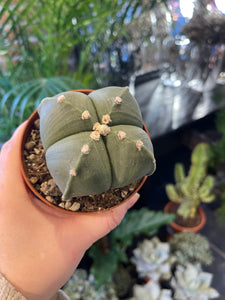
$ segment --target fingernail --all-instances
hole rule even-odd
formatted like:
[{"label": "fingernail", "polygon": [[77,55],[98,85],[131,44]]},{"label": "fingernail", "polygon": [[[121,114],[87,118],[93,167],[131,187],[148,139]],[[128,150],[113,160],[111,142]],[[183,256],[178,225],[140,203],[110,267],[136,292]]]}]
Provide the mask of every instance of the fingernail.
[{"label": "fingernail", "polygon": [[140,197],[140,195],[141,194],[137,193],[128,201],[127,206],[128,204],[128,209],[129,209],[137,202]]}]

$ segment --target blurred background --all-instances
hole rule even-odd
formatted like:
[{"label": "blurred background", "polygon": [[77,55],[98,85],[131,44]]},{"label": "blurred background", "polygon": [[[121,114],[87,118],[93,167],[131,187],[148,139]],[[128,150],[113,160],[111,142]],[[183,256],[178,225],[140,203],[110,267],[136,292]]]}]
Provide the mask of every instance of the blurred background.
[{"label": "blurred background", "polygon": [[224,55],[225,21],[224,10],[225,4],[223,0],[193,0],[189,1],[181,0],[170,1],[162,0],[138,0],[122,1],[118,0],[92,1],[67,0],[47,1],[21,0],[15,1],[3,0],[0,7],[0,92],[1,96],[0,133],[0,142],[7,140],[17,125],[26,119],[44,97],[53,95],[61,91],[85,87],[93,89],[109,85],[116,85],[120,86],[129,85],[134,94],[136,84],[159,76],[165,86],[178,87],[185,82],[185,86],[199,92],[212,90],[216,83],[224,84]]}]

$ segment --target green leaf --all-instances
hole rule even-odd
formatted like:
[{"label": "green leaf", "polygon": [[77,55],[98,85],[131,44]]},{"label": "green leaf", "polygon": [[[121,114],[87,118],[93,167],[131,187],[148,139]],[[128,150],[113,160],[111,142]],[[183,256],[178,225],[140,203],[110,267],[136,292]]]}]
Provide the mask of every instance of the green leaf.
[{"label": "green leaf", "polygon": [[91,272],[94,276],[96,283],[97,286],[99,287],[105,284],[111,280],[112,276],[116,270],[119,260],[118,251],[114,249],[116,246],[112,247],[109,252],[105,253],[102,252],[100,248],[96,245],[93,245],[88,252],[88,253],[93,259],[93,263],[91,267]]},{"label": "green leaf", "polygon": [[37,86],[35,82],[34,82],[30,84],[29,84],[25,87],[18,93],[16,97],[13,101],[11,106],[10,117],[12,119],[14,115],[16,109],[18,105],[22,98],[27,98],[27,100],[33,95],[34,95],[36,91],[41,87]]},{"label": "green leaf", "polygon": [[[23,104],[22,107],[23,109],[23,105],[26,105],[29,101],[29,100],[34,98],[32,97],[35,97],[37,91],[40,90],[41,86],[42,85],[39,85],[34,88],[30,89],[29,89],[26,95],[23,100]],[[15,105],[17,105],[16,101],[14,101],[13,104],[14,106],[14,110],[11,110],[11,112],[10,117],[12,118],[14,117],[15,107],[16,109]],[[19,116],[22,121],[23,118],[24,110],[20,110],[19,112]]]},{"label": "green leaf", "polygon": [[98,242],[91,247],[88,252],[88,255],[93,259],[93,263],[91,269],[92,274],[94,275],[98,285],[100,286],[111,280],[113,274],[116,270],[117,266],[119,262],[127,263],[128,260],[126,252],[126,247],[131,245],[133,237],[139,234],[144,233],[151,235],[155,234],[161,226],[171,223],[174,219],[174,214],[166,214],[162,212],[158,212],[152,211],[146,208],[142,208],[139,210],[133,210],[129,211],[125,217],[120,225],[113,231],[108,235],[109,243],[107,251],[103,251]]},{"label": "green leaf", "polygon": [[[10,118],[12,119],[15,115],[19,105],[19,116],[22,121],[25,110],[27,106],[32,107],[35,109],[42,99],[46,97],[50,97],[67,90],[77,89],[83,88],[83,84],[76,80],[72,78],[64,76],[56,76],[58,77],[44,78],[38,78],[27,81],[13,86],[3,97],[1,101],[1,109],[3,109],[5,105],[9,102],[10,112]],[[1,87],[1,80],[0,85]]]},{"label": "green leaf", "polygon": [[[6,7],[4,3],[3,8],[4,8],[2,11],[0,15],[5,12],[6,14],[7,12],[8,16],[4,21],[2,24],[0,31],[1,32],[3,32],[8,23],[12,23],[12,27],[14,27],[13,24],[15,23],[20,24],[21,19],[23,18],[29,10],[29,9],[33,7],[33,5],[36,1],[35,0],[31,0],[28,2],[25,0],[20,0],[16,2],[16,6],[15,3],[15,1],[8,1],[7,5]],[[6,36],[7,38],[9,34],[10,34],[10,32],[9,30]],[[20,12],[19,14],[16,12]],[[26,26],[28,25],[27,23]],[[16,19],[15,17],[16,15]]]},{"label": "green leaf", "polygon": [[129,211],[119,226],[111,233],[112,237],[112,240],[116,241],[120,241],[122,245],[126,246],[126,247],[130,245],[133,237],[139,234],[144,233],[149,235],[153,235],[158,231],[161,226],[171,223],[174,219],[174,214],[167,214],[160,211],[156,212],[157,211],[151,211],[146,208],[142,208],[139,210],[133,210]]}]

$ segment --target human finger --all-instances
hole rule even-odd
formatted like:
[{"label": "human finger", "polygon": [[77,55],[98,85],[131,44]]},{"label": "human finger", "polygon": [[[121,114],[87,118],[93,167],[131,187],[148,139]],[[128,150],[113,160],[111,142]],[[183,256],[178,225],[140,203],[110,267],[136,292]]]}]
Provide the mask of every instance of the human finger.
[{"label": "human finger", "polygon": [[15,173],[15,171],[19,170],[19,155],[20,155],[19,151],[20,143],[22,136],[26,123],[27,122],[24,122],[18,127],[10,139],[5,143],[4,143],[0,152],[0,162],[1,170],[2,172],[8,170],[6,171],[11,172],[11,174]]}]

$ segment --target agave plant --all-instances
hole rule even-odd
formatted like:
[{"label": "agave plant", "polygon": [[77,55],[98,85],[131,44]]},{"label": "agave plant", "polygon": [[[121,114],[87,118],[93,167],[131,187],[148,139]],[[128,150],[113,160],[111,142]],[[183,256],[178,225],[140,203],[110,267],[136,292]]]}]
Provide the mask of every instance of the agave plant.
[{"label": "agave plant", "polygon": [[175,276],[171,279],[171,284],[175,291],[174,298],[176,300],[205,300],[217,298],[219,294],[215,289],[211,287],[212,277],[213,279],[212,273],[202,272],[200,264],[196,265],[189,264],[185,267],[180,265],[176,267]]},{"label": "agave plant", "polygon": [[160,279],[169,279],[171,276],[171,266],[175,261],[174,257],[170,255],[170,248],[169,243],[164,243],[160,241],[156,236],[150,240],[145,239],[144,241],[139,244],[137,248],[133,252],[134,256],[132,257],[132,261],[136,266],[137,271],[140,277],[144,278],[145,277],[152,279],[156,281]]},{"label": "agave plant", "polygon": [[144,285],[134,285],[133,291],[134,297],[128,300],[172,300],[172,291],[168,289],[161,289],[160,285],[157,283],[153,281],[150,281]]}]

